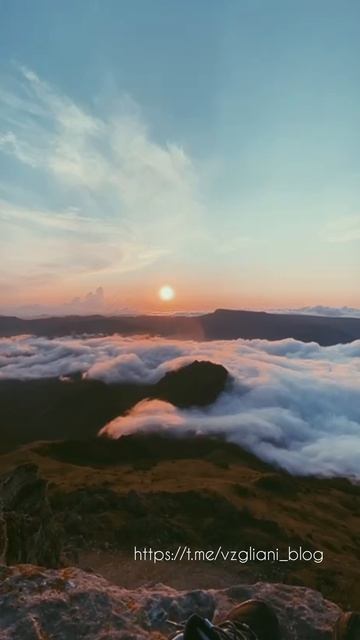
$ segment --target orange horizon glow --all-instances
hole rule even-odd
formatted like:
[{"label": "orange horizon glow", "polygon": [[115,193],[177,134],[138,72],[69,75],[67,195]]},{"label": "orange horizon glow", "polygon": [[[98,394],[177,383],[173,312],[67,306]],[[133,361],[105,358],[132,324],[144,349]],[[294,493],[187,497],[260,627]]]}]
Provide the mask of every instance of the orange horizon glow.
[{"label": "orange horizon glow", "polygon": [[[259,310],[288,309],[319,305],[338,307],[346,306],[357,307],[359,303],[354,296],[344,294],[341,299],[329,294],[319,299],[316,293],[299,287],[297,291],[272,291],[270,288],[268,293],[245,290],[241,293],[228,283],[221,288],[220,283],[202,281],[192,285],[173,278],[171,286],[153,282],[141,287],[138,283],[120,287],[105,288],[102,305],[96,309],[81,307],[86,297],[73,287],[46,288],[31,292],[21,297],[14,292],[7,300],[1,300],[1,307],[5,306],[18,307],[36,305],[49,307],[49,313],[54,307],[54,314],[71,314],[73,301],[79,300],[80,310],[73,312],[86,315],[93,313],[114,314],[119,313],[152,314],[163,314],[201,312],[210,312],[218,308]],[[163,286],[170,286],[174,294],[167,299],[161,299],[160,292]],[[97,287],[93,287],[90,291],[95,291]]]}]

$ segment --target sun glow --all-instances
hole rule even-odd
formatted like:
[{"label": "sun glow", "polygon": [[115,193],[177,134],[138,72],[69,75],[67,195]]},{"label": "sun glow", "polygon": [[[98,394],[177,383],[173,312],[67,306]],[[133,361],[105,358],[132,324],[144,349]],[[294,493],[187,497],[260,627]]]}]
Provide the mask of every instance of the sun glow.
[{"label": "sun glow", "polygon": [[160,289],[158,293],[159,296],[162,301],[166,301],[167,302],[173,300],[175,296],[175,292],[173,288],[169,285],[165,285],[160,288]]}]

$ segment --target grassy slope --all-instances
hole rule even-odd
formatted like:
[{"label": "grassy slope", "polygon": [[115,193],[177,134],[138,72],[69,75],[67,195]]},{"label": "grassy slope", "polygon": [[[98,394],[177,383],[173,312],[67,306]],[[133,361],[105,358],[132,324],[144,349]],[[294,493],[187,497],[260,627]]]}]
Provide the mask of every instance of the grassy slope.
[{"label": "grassy slope", "polygon": [[[237,447],[215,440],[202,439],[196,442],[191,438],[180,441],[152,436],[143,437],[135,436],[118,444],[117,463],[103,455],[97,457],[92,445],[88,451],[85,445],[58,445],[54,443],[34,443],[0,456],[0,472],[26,461],[38,463],[42,475],[51,481],[51,491],[58,518],[64,520],[70,543],[80,550],[79,563],[88,563],[112,579],[132,586],[145,580],[165,581],[181,587],[219,586],[249,579],[267,579],[305,585],[319,589],[327,596],[345,607],[360,607],[360,584],[358,578],[360,551],[360,489],[343,480],[322,480],[311,478],[293,478],[262,463]],[[219,543],[228,548],[246,548],[249,544],[263,548],[287,548],[288,544],[324,550],[325,558],[324,565],[271,565],[259,563],[249,566],[230,563],[213,565],[180,563],[169,565],[164,564],[135,566],[132,560],[132,546],[147,544],[165,548],[184,543],[195,547],[215,548]],[[66,521],[70,512],[76,515],[78,531],[73,535],[73,524]]]}]

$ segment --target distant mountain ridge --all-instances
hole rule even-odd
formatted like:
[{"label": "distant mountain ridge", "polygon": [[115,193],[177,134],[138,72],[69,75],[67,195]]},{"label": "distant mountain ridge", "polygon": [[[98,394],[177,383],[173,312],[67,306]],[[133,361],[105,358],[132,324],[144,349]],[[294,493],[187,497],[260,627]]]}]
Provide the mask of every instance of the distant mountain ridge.
[{"label": "distant mountain ridge", "polygon": [[24,334],[33,334],[39,336],[56,337],[77,334],[118,334],[130,335],[143,334],[173,338],[203,340],[227,340],[240,338],[249,339],[264,339],[272,341],[291,338],[305,342],[316,342],[324,347],[340,343],[348,343],[360,338],[360,318],[335,317],[312,315],[270,313],[266,312],[223,309],[218,309],[213,312],[197,316],[159,315],[119,316],[105,316],[99,315],[55,317],[24,319],[13,316],[0,316],[0,338]]}]

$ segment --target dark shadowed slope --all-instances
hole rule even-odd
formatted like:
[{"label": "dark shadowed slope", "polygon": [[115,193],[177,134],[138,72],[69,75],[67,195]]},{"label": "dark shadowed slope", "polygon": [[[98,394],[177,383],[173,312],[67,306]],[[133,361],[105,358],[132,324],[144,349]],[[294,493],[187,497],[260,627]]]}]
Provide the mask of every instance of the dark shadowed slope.
[{"label": "dark shadowed slope", "polygon": [[75,316],[29,319],[22,319],[15,317],[0,317],[0,337],[24,334],[30,334],[54,337],[77,334],[111,334],[118,333],[126,335],[145,334],[175,338],[205,340],[242,338],[276,340],[291,338],[305,342],[313,341],[325,346],[341,343],[348,343],[360,338],[360,318],[340,318],[303,315],[279,314],[260,312],[219,309],[212,313],[196,317],[192,316],[117,316],[106,317],[98,315],[86,316]]},{"label": "dark shadowed slope", "polygon": [[165,400],[179,407],[200,406],[213,403],[224,389],[228,378],[228,372],[223,366],[209,362],[195,362],[168,373],[156,384],[106,384],[100,381],[84,379],[77,375],[69,381],[54,378],[31,380],[0,380],[0,419],[1,429],[0,452],[11,449],[19,444],[44,439],[78,439],[94,437],[106,423],[127,411],[138,402],[146,398],[157,398]]}]

